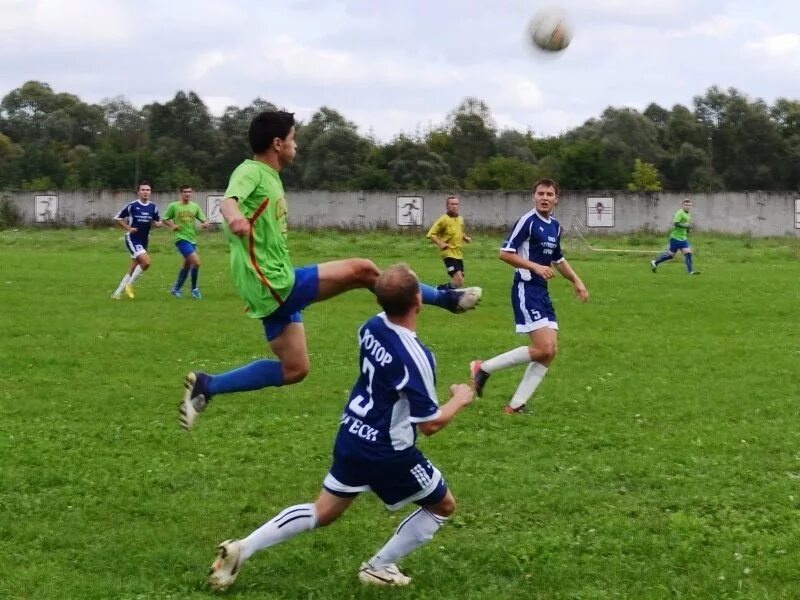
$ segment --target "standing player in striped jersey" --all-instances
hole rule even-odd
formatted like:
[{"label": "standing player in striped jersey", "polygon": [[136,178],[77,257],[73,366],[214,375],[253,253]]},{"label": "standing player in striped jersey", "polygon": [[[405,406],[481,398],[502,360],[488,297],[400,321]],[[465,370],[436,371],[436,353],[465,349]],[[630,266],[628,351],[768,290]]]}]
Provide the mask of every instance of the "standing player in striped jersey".
[{"label": "standing player in striped jersey", "polygon": [[[255,159],[244,161],[233,173],[220,208],[225,221],[223,225],[230,245],[230,259],[235,287],[244,301],[249,317],[261,319],[268,344],[279,360],[259,360],[222,374],[191,372],[185,378],[186,391],[180,409],[180,422],[185,429],[191,429],[199,415],[215,395],[293,384],[303,380],[311,369],[301,311],[312,303],[326,300],[349,290],[373,287],[381,271],[371,260],[358,258],[328,262],[296,269],[292,266],[287,245],[287,204],[279,172],[294,161],[296,150],[294,114],[282,111],[268,111],[255,116],[247,133]],[[423,301],[459,313],[473,308],[480,302],[482,290],[477,287],[454,290],[438,290],[431,286],[421,285]]]},{"label": "standing player in striped jersey", "polygon": [[584,284],[563,256],[560,243],[561,227],[551,215],[557,205],[559,188],[557,183],[550,179],[542,179],[533,186],[534,209],[522,216],[516,223],[500,252],[500,259],[515,268],[511,297],[517,333],[530,335],[530,346],[522,346],[485,361],[475,360],[470,365],[476,393],[481,396],[488,377],[494,372],[519,365],[528,365],[516,392],[504,410],[509,414],[526,412],[526,405],[543,379],[557,352],[558,324],[548,290],[548,281],[555,276],[552,265],[573,284],[574,290],[581,302],[588,302],[589,294]]},{"label": "standing player in striped jersey", "polygon": [[400,524],[392,538],[371,558],[361,565],[358,575],[363,584],[406,586],[411,580],[398,569],[396,562],[429,541],[455,510],[455,500],[440,472],[415,446],[417,430],[431,436],[446,426],[460,410],[472,402],[474,394],[470,386],[461,383],[450,387],[452,398],[443,406],[438,405],[435,388],[435,359],[429,349],[418,340],[415,332],[422,301],[419,280],[407,265],[393,265],[381,274],[374,287],[377,299],[384,312],[366,322],[359,330],[359,375],[343,413],[333,451],[333,462],[316,502],[289,506],[242,540],[227,540],[218,546],[217,557],[212,566],[209,583],[215,590],[225,590],[234,582],[244,562],[257,552],[288,540],[303,532],[329,525],[341,516],[361,492],[373,491],[392,512],[414,502],[420,507]]},{"label": "standing player in striped jersey", "polygon": [[116,222],[126,231],[124,238],[126,247],[130,254],[132,260],[129,269],[112,295],[112,299],[120,300],[123,290],[131,300],[135,297],[133,286],[139,278],[150,266],[151,262],[147,249],[151,225],[160,228],[162,224],[157,205],[149,201],[153,186],[147,181],[141,181],[137,190],[137,199],[124,207],[115,217]]}]

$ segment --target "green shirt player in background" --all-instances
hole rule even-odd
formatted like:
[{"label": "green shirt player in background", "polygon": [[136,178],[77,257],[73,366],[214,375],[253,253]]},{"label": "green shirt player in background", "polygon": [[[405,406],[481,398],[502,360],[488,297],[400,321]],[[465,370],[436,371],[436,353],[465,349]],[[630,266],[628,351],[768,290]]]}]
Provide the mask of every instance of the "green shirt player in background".
[{"label": "green shirt player in background", "polygon": [[[370,259],[354,258],[323,263],[295,269],[290,260],[287,242],[287,203],[279,172],[294,161],[296,150],[294,114],[283,111],[267,111],[256,116],[250,124],[248,138],[254,157],[241,163],[232,174],[220,208],[224,221],[223,226],[230,245],[230,262],[235,287],[245,303],[249,316],[261,320],[268,343],[278,360],[258,360],[228,372],[214,375],[191,371],[185,378],[186,391],[180,409],[182,427],[191,429],[200,413],[215,395],[297,383],[305,378],[311,368],[301,311],[311,303],[323,301],[349,290],[373,287],[381,271]],[[441,290],[422,284],[423,303],[437,305],[457,314],[474,308],[481,299],[482,289]]]},{"label": "green shirt player in background", "polygon": [[174,231],[176,248],[184,258],[183,263],[176,282],[171,291],[174,297],[183,297],[182,288],[189,273],[191,272],[191,294],[196,299],[201,299],[202,295],[198,287],[198,277],[200,265],[200,260],[197,250],[197,232],[194,221],[199,221],[205,230],[210,226],[201,207],[191,200],[193,192],[192,186],[184,185],[180,187],[180,200],[169,205],[164,216],[164,222]]},{"label": "green shirt player in background", "polygon": [[650,262],[651,270],[655,273],[658,269],[658,265],[666,261],[673,259],[678,252],[683,252],[686,266],[689,275],[696,275],[700,273],[694,270],[693,263],[692,249],[689,244],[688,237],[688,233],[691,227],[691,214],[692,202],[688,198],[683,200],[682,207],[675,214],[673,221],[673,229],[671,230],[669,242],[669,249],[656,259]]}]

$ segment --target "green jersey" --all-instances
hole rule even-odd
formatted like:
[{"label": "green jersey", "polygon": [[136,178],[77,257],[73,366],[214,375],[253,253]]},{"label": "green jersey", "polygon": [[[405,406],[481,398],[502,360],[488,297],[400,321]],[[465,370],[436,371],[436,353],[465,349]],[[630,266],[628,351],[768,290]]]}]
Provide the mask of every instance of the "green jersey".
[{"label": "green jersey", "polygon": [[[678,223],[688,227],[691,223],[691,217],[690,213],[681,208],[674,214],[673,223]],[[683,227],[674,226],[669,236],[673,239],[681,241],[688,240],[688,230]]]},{"label": "green jersey", "polygon": [[174,233],[175,240],[184,240],[193,244],[197,244],[197,233],[195,225],[195,219],[204,222],[207,220],[206,216],[200,206],[196,203],[192,201],[185,203],[178,201],[170,203],[163,217],[164,220],[172,220],[178,228]]},{"label": "green jersey", "polygon": [[250,317],[260,318],[270,315],[282,305],[294,286],[295,274],[289,255],[287,244],[287,206],[282,183],[277,171],[262,162],[248,159],[238,166],[231,175],[225,198],[235,198],[242,213],[250,221],[251,229],[249,236],[242,237],[232,233],[227,224],[223,224],[229,243],[231,268],[235,287],[246,304]]}]

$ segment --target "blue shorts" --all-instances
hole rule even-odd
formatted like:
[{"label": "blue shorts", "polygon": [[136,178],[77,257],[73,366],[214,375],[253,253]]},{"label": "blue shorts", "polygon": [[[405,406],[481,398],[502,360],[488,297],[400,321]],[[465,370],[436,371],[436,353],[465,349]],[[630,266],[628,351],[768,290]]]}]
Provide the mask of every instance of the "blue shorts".
[{"label": "blue shorts", "polygon": [[181,254],[185,258],[196,252],[197,245],[193,243],[186,240],[177,240],[175,243],[177,249]]},{"label": "blue shorts", "polygon": [[691,248],[689,243],[688,240],[677,240],[673,238],[670,238],[669,243],[669,252],[673,253],[677,253],[679,250]]},{"label": "blue shorts", "polygon": [[356,496],[362,492],[371,491],[381,499],[389,510],[395,511],[412,502],[422,506],[439,503],[448,492],[447,484],[441,473],[416,447],[413,451],[400,458],[392,460],[368,460],[334,455],[334,460],[330,470],[323,483],[323,487],[332,494],[339,497],[347,498]]},{"label": "blue shorts", "polygon": [[513,283],[511,294],[511,302],[515,319],[517,333],[526,333],[546,327],[552,329],[558,330],[558,325],[554,309],[547,288],[522,281]]},{"label": "blue shorts", "polygon": [[303,321],[301,311],[316,300],[319,292],[319,275],[318,264],[295,269],[295,283],[284,304],[268,316],[262,318],[265,333],[267,340],[271,341],[280,336],[290,323],[299,323]]},{"label": "blue shorts", "polygon": [[148,238],[141,238],[133,236],[129,233],[125,233],[124,240],[125,246],[132,258],[136,258],[147,252]]}]

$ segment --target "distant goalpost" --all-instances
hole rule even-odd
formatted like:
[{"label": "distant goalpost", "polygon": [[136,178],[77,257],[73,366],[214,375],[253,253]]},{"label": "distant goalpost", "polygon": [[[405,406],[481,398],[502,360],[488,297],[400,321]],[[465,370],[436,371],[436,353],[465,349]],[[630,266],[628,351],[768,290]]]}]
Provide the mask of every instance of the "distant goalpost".
[{"label": "distant goalpost", "polygon": [[582,222],[577,215],[573,215],[566,233],[568,238],[575,239],[581,243],[584,248],[592,252],[611,253],[652,254],[658,254],[662,250],[644,250],[624,248],[594,248],[583,235],[583,231],[587,231],[592,228],[614,227],[614,199],[607,197],[602,198],[586,197],[586,224]]}]

